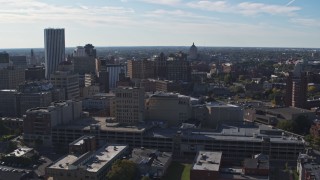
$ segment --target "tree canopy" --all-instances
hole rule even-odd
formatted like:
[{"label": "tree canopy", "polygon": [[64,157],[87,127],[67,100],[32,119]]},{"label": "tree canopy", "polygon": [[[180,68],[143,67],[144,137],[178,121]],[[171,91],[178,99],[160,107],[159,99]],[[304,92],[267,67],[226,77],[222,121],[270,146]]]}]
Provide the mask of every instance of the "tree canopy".
[{"label": "tree canopy", "polygon": [[122,180],[127,179],[125,180],[130,180],[134,179],[135,176],[137,171],[137,168],[135,163],[131,161],[127,160],[116,160],[112,166],[111,170],[108,172],[107,176],[107,180]]}]

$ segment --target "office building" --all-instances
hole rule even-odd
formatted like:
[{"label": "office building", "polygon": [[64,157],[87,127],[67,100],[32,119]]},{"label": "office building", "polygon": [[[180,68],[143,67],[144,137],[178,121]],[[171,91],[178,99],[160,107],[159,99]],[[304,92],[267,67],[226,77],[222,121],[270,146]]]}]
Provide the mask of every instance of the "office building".
[{"label": "office building", "polygon": [[114,99],[115,95],[116,94],[108,93],[98,93],[94,95],[94,96],[83,99],[83,109],[84,109],[90,112],[90,113],[94,111],[98,111],[100,115],[109,116],[110,116],[110,110],[112,102],[113,102],[112,99]]},{"label": "office building", "polygon": [[10,58],[8,53],[6,52],[0,52],[0,69],[8,67],[10,63]]},{"label": "office building", "polygon": [[10,61],[11,61],[13,66],[17,68],[21,68],[23,69],[27,68],[27,57],[25,56],[10,56]]},{"label": "office building", "polygon": [[145,59],[143,60],[129,60],[127,65],[128,67],[128,74],[131,79],[143,79],[154,78],[154,61],[150,61],[150,60]]},{"label": "office building", "polygon": [[144,89],[140,88],[118,88],[114,90],[115,96],[113,104],[112,103],[113,108],[112,108],[114,112],[111,113],[116,117],[117,122],[125,124],[136,124],[144,121],[145,103],[144,105],[145,98],[145,94]]},{"label": "office building", "polygon": [[16,98],[17,90],[13,89],[9,90],[10,89],[4,89],[0,90],[0,116],[5,117],[16,117],[17,115],[17,105]]},{"label": "office building", "polygon": [[25,70],[25,79],[28,81],[37,81],[44,80],[45,78],[45,68],[42,66],[33,66],[31,67],[30,67],[26,69]]},{"label": "office building", "polygon": [[177,126],[191,118],[191,113],[190,98],[191,97],[178,94],[157,92],[158,93],[151,94],[146,100],[145,106],[146,106],[145,112],[146,116],[146,120],[151,121],[163,121],[167,122],[169,126]]},{"label": "office building", "polygon": [[167,80],[178,81],[189,82],[191,79],[191,69],[190,62],[185,60],[183,57],[178,57],[180,58],[168,61],[167,62],[167,74],[166,78]]},{"label": "office building", "polygon": [[98,77],[98,81],[100,89],[100,92],[104,93],[108,93],[109,91],[109,72],[106,70],[101,70],[103,71],[98,71],[97,75]]},{"label": "office building", "polygon": [[59,63],[65,61],[65,33],[64,29],[59,29],[47,28],[49,29],[44,29],[44,37],[45,57],[45,71],[46,69],[45,75],[47,79],[50,79],[50,75],[55,72],[58,68]]},{"label": "office building", "polygon": [[65,97],[70,100],[73,99],[77,99],[80,97],[79,84],[79,78],[78,80],[79,75],[74,73],[71,71],[56,71],[56,72],[52,74],[50,78],[50,82],[54,85],[55,88],[64,88],[65,90]]},{"label": "office building", "polygon": [[109,64],[107,66],[106,64],[106,69],[108,73],[109,77],[109,89],[113,89],[116,88],[117,82],[118,80],[119,82],[119,75],[121,72],[125,72],[123,73],[127,74],[127,70],[126,65]]},{"label": "office building", "polygon": [[17,89],[17,88],[19,84],[24,82],[25,80],[25,70],[23,69],[16,68],[12,66],[8,66],[8,67],[1,69],[0,70],[0,89]]},{"label": "office building", "polygon": [[33,108],[40,107],[45,107],[49,106],[51,102],[55,101],[64,100],[65,98],[65,91],[62,89],[55,89],[51,83],[43,81],[44,82],[37,81],[33,81],[35,82],[27,82],[23,84],[20,85],[16,95],[17,110],[17,114],[19,117],[25,114],[26,110]]},{"label": "office building", "polygon": [[163,52],[161,52],[159,56],[155,57],[155,78],[162,79],[166,79],[167,75],[166,60],[166,58]]},{"label": "office building", "polygon": [[77,46],[75,50],[73,52],[72,56],[75,57],[91,57],[96,58],[96,50],[92,44],[87,44],[83,47],[84,46]]},{"label": "office building", "polygon": [[46,144],[51,145],[51,131],[52,127],[59,125],[65,125],[75,120],[80,118],[82,114],[82,101],[72,101],[68,100],[70,101],[65,101],[55,102],[50,105],[52,106],[44,107],[40,107],[28,109],[26,112],[26,115],[24,119],[23,130],[24,132],[23,137],[26,142],[33,142],[37,140],[42,140]]},{"label": "office building", "polygon": [[94,57],[86,56],[75,56],[77,57],[72,57],[69,59],[74,65],[74,72],[80,74],[84,74],[89,73],[96,74],[96,59]]},{"label": "office building", "polygon": [[46,176],[50,177],[54,180],[77,180],[81,179],[100,180],[105,180],[108,172],[110,170],[113,163],[127,153],[128,146],[113,144],[105,145],[99,149],[93,152],[87,152],[83,154],[79,155],[70,154],[63,157],[59,159],[50,166],[46,168]]},{"label": "office building", "polygon": [[242,122],[243,120],[243,110],[241,107],[234,105],[229,104],[213,103],[214,102],[206,104],[208,110],[209,116],[207,121],[202,123],[207,126],[205,127],[214,127],[218,124],[232,123],[237,122]]}]

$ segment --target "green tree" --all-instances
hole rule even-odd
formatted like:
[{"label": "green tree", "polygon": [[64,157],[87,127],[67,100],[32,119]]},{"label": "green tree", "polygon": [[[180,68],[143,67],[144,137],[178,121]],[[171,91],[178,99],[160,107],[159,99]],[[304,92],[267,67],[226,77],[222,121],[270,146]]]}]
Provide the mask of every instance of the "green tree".
[{"label": "green tree", "polygon": [[224,80],[225,84],[231,84],[232,82],[232,78],[230,74],[226,74],[224,77]]},{"label": "green tree", "polygon": [[17,143],[12,141],[9,141],[6,149],[6,152],[9,153],[15,150],[16,148],[17,150]]},{"label": "green tree", "polygon": [[294,127],[293,132],[299,134],[308,134],[312,123],[311,119],[310,121],[306,116],[301,116],[297,117],[294,121]]},{"label": "green tree", "polygon": [[307,89],[309,93],[314,93],[316,91],[316,87],[314,86],[308,86],[308,89]]},{"label": "green tree", "polygon": [[137,171],[137,168],[135,163],[131,161],[127,160],[116,160],[112,166],[111,170],[108,172],[107,176],[107,180],[121,180],[125,179],[127,180],[131,180],[134,178]]},{"label": "green tree", "polygon": [[151,180],[148,176],[144,176],[140,179],[143,180]]},{"label": "green tree", "polygon": [[277,125],[277,128],[287,131],[293,132],[294,126],[293,121],[289,120],[281,120],[283,121],[279,121]]}]

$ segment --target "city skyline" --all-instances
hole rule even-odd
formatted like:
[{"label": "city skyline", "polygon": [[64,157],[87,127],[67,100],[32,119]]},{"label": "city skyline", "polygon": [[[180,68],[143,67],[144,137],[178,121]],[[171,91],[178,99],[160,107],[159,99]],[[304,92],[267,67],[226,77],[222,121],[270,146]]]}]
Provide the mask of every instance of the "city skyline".
[{"label": "city skyline", "polygon": [[320,48],[320,13],[316,9],[320,4],[318,0],[311,0],[306,3],[300,0],[274,0],[266,1],[256,0],[252,1],[238,0],[204,0],[200,1],[192,0],[123,0],[119,1],[111,0],[107,2],[99,0],[87,2],[83,0],[74,1],[30,0],[22,2],[18,0],[6,1],[0,0],[2,4],[0,8],[0,20],[1,28],[0,38],[4,43],[0,44],[0,49],[9,48],[44,48],[43,29],[53,27],[65,29],[66,47],[73,47],[89,43],[99,46],[189,46],[194,42],[198,46],[255,47],[293,47]]}]

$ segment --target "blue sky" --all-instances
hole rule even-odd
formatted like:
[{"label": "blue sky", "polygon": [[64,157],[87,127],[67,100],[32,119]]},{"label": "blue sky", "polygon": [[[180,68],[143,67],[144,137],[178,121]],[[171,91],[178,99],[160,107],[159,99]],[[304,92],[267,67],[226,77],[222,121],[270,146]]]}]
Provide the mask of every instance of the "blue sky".
[{"label": "blue sky", "polygon": [[264,47],[313,47],[320,48],[320,0],[314,0],[89,0],[7,0],[0,0],[0,48],[24,48],[43,47],[43,29],[49,27],[65,28],[66,34],[66,46],[71,47],[91,43],[96,46],[190,46],[194,41],[197,46],[230,46],[251,47],[255,46]]}]

